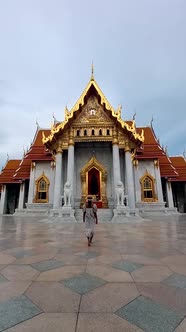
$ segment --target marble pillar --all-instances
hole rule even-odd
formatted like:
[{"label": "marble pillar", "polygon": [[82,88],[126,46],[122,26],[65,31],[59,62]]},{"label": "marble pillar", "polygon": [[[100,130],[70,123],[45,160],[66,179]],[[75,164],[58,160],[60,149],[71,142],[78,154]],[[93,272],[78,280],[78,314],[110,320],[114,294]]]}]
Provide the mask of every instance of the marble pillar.
[{"label": "marble pillar", "polygon": [[174,207],[173,199],[172,190],[171,182],[170,181],[166,181],[166,187],[167,195],[168,207],[172,207],[170,208]]},{"label": "marble pillar", "polygon": [[6,195],[6,185],[2,185],[1,195],[0,204],[0,214],[4,214],[5,212]]},{"label": "marble pillar", "polygon": [[25,182],[21,183],[20,185],[19,198],[18,209],[23,209],[24,205],[25,188]]},{"label": "marble pillar", "polygon": [[28,199],[28,203],[31,204],[33,203],[34,197],[35,181],[35,166],[36,168],[35,162],[32,162],[31,164],[30,177],[29,186]]},{"label": "marble pillar", "polygon": [[163,203],[164,203],[163,196],[162,186],[160,172],[159,166],[159,162],[158,160],[154,160],[155,177],[156,181],[156,186],[157,194],[158,202]]},{"label": "marble pillar", "polygon": [[126,177],[128,193],[128,202],[129,208],[134,209],[135,209],[135,197],[134,186],[133,169],[132,161],[131,157],[131,153],[130,148],[128,144],[126,144],[125,149],[125,159]]},{"label": "marble pillar", "polygon": [[54,189],[54,193],[53,208],[56,209],[60,207],[60,201],[61,191],[61,187],[62,169],[62,148],[60,142],[56,150],[56,159],[55,161],[56,165],[55,174]]}]

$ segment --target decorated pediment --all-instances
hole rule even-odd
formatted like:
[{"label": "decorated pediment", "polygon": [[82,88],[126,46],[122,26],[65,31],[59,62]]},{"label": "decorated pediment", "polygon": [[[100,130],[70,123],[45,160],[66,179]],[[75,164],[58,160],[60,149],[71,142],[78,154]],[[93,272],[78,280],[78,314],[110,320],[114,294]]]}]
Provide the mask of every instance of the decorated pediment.
[{"label": "decorated pediment", "polygon": [[104,109],[104,108],[98,101],[97,97],[93,95],[91,95],[88,99],[87,103],[82,107],[82,111],[81,112],[73,122],[73,125],[94,124],[99,125],[104,123],[108,124],[112,124],[113,122],[110,118],[109,116]]},{"label": "decorated pediment", "polygon": [[81,123],[85,124],[98,123],[105,123],[112,124],[112,123],[128,132],[132,133],[133,139],[139,143],[144,142],[144,136],[143,131],[139,134],[136,129],[134,120],[130,124],[125,121],[121,119],[121,108],[120,106],[115,110],[108,101],[102,92],[98,85],[94,79],[92,71],[92,75],[90,80],[82,94],[74,106],[69,112],[66,106],[65,111],[65,120],[56,126],[57,125],[52,125],[51,130],[51,134],[46,138],[43,132],[43,143],[49,146],[53,142],[55,134],[62,134],[65,128],[70,127],[75,124]]}]

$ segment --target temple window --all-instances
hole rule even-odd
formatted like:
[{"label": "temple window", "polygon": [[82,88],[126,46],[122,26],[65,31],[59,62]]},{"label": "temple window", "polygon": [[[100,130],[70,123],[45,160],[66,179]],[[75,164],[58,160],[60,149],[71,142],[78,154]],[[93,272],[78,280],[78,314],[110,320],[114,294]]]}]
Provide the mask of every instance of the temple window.
[{"label": "temple window", "polygon": [[102,136],[102,129],[99,130],[99,135]]},{"label": "temple window", "polygon": [[96,110],[92,108],[91,110],[90,108],[90,115],[93,116],[96,114]]},{"label": "temple window", "polygon": [[84,136],[87,136],[87,130],[85,128],[84,132]]},{"label": "temple window", "polygon": [[110,131],[111,130],[107,129],[107,135],[110,135]]},{"label": "temple window", "polygon": [[156,200],[154,186],[155,179],[149,174],[146,171],[146,174],[142,177],[140,181],[141,185],[141,193],[142,201],[147,202],[155,201]]},{"label": "temple window", "polygon": [[44,174],[36,180],[36,189],[35,202],[42,203],[47,203],[48,201],[49,182],[49,181]]},{"label": "temple window", "polygon": [[80,136],[80,130],[77,130],[77,136]]},{"label": "temple window", "polygon": [[96,135],[95,134],[95,132],[93,128],[92,130],[92,136]]}]

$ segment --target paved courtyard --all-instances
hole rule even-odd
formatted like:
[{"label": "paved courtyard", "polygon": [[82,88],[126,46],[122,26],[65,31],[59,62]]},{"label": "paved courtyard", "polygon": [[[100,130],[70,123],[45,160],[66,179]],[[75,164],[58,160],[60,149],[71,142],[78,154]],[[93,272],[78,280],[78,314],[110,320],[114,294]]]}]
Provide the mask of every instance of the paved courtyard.
[{"label": "paved courtyard", "polygon": [[186,214],[179,217],[159,217],[146,219],[139,222],[132,221],[122,224],[99,223],[96,227],[96,233],[92,246],[88,248],[84,233],[84,223],[62,223],[58,220],[49,220],[41,218],[4,216],[0,218],[0,331],[17,332],[136,332],[144,331],[153,332],[186,332]]}]

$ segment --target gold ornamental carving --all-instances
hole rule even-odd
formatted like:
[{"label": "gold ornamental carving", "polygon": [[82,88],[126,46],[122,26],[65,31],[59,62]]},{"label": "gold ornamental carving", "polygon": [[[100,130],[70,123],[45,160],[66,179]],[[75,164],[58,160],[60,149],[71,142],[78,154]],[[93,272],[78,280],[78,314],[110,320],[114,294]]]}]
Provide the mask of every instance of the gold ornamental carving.
[{"label": "gold ornamental carving", "polygon": [[[98,95],[100,99],[100,101],[99,105],[104,106],[104,110],[105,108],[109,117],[113,119],[113,121],[119,123],[123,129],[125,129],[132,134],[135,139],[141,142],[144,142],[144,132],[142,129],[141,134],[138,134],[136,129],[135,122],[133,119],[132,124],[125,121],[121,119],[121,106],[120,106],[115,110],[108,101],[94,79],[95,78],[91,76],[91,78],[82,94],[74,106],[70,111],[69,111],[66,106],[65,111],[65,120],[59,124],[58,125],[54,124],[52,126],[50,135],[46,137],[44,132],[42,132],[42,140],[43,144],[51,144],[55,135],[60,132],[62,132],[65,127],[69,121],[71,119],[74,117],[74,113],[80,110],[80,108],[84,106],[86,103],[86,98],[85,98],[88,94],[89,90],[93,88],[96,92]],[[93,117],[94,116],[96,115],[97,110],[94,106],[88,110],[91,111]]]}]

